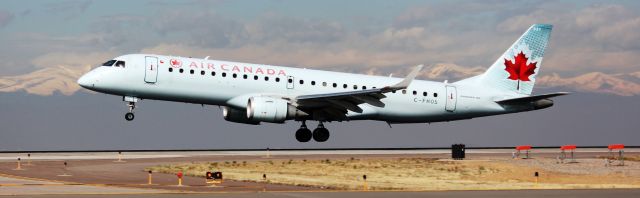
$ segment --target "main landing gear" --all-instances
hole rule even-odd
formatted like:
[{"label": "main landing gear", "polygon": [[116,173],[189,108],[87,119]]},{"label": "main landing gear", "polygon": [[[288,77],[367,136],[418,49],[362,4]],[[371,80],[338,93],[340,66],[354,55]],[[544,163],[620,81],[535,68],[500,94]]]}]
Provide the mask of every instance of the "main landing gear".
[{"label": "main landing gear", "polygon": [[128,121],[132,121],[134,118],[135,117],[133,111],[136,107],[136,103],[138,99],[139,98],[127,96],[124,96],[123,99],[126,102],[128,102],[128,113],[125,114],[125,119]]},{"label": "main landing gear", "polygon": [[309,129],[308,129],[306,125],[306,121],[302,121],[302,125],[301,125],[300,129],[297,130],[295,135],[296,139],[300,142],[307,142],[311,140],[312,138],[317,142],[324,142],[328,140],[330,135],[329,130],[325,128],[322,122],[319,123],[317,128],[313,130],[313,132]]}]

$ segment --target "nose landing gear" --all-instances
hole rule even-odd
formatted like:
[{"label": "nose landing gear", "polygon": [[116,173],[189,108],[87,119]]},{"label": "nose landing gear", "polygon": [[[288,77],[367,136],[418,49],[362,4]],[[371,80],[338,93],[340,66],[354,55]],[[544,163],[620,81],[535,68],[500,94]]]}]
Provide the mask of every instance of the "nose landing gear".
[{"label": "nose landing gear", "polygon": [[133,102],[129,102],[128,106],[129,108],[129,112],[125,114],[125,118],[127,121],[131,121],[133,120],[135,116],[134,117],[133,109],[135,109],[135,103]]},{"label": "nose landing gear", "polygon": [[127,96],[124,96],[123,99],[126,102],[128,102],[128,113],[125,114],[125,119],[128,121],[132,121],[134,118],[135,117],[133,111],[136,107],[136,103],[138,99],[139,98]]},{"label": "nose landing gear", "polygon": [[326,142],[329,138],[330,134],[328,129],[325,128],[322,122],[319,123],[317,128],[313,130],[313,132],[309,129],[307,128],[306,123],[305,121],[302,121],[302,126],[297,130],[295,135],[296,139],[300,142],[308,142],[312,139],[317,142]]}]

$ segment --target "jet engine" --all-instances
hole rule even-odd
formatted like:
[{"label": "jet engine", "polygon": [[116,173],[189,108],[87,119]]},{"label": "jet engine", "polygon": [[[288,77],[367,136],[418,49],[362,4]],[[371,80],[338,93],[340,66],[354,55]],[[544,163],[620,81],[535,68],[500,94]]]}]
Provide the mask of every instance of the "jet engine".
[{"label": "jet engine", "polygon": [[285,120],[297,117],[305,116],[309,115],[299,110],[295,107],[289,104],[287,100],[276,98],[270,97],[260,96],[258,97],[253,97],[249,98],[247,105],[246,112],[246,116],[249,120],[263,122],[279,123],[283,123]]},{"label": "jet engine", "polygon": [[226,121],[234,122],[239,123],[256,125],[260,124],[260,121],[256,121],[248,119],[245,111],[240,110],[229,107],[223,107],[223,116]]}]

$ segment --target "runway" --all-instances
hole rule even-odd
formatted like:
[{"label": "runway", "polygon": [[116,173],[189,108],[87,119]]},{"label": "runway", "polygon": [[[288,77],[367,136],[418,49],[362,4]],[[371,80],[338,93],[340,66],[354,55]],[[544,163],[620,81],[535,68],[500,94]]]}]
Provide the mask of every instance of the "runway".
[{"label": "runway", "polygon": [[[184,177],[184,186],[177,186],[176,175],[169,174],[153,173],[153,185],[147,185],[148,174],[143,168],[164,164],[191,162],[280,160],[293,159],[344,159],[352,157],[363,158],[404,158],[417,157],[450,158],[450,150],[369,150],[351,151],[231,151],[205,152],[149,152],[123,153],[120,160],[117,153],[36,153],[27,158],[25,153],[0,153],[0,195],[54,197],[209,197],[346,197],[387,197],[391,196],[410,197],[423,196],[478,197],[598,197],[616,195],[624,197],[637,197],[640,193],[640,189],[623,190],[615,189],[591,190],[528,190],[506,191],[437,191],[415,192],[393,191],[346,191],[317,187],[284,185],[225,180],[221,187],[211,187],[199,177]],[[470,149],[466,152],[471,159],[479,159],[498,156],[510,158],[512,150],[505,149],[474,150]],[[578,153],[576,157],[591,157],[606,154],[605,149],[585,149]],[[532,154],[538,157],[554,157],[557,153],[557,149],[539,149]],[[17,157],[21,158],[22,170],[16,170]],[[639,153],[640,149],[627,149],[628,154]],[[63,162],[67,162],[66,169]]]},{"label": "runway", "polygon": [[[195,194],[194,193],[186,194],[179,193],[175,194],[141,194],[99,195],[42,195],[36,196],[42,198],[77,198],[104,198],[108,197],[129,198],[171,198],[175,197],[194,198],[226,197],[237,198],[253,198],[257,197],[270,198],[288,197],[297,198],[301,197],[310,198],[345,197],[360,198],[415,197],[438,197],[467,198],[469,197],[478,198],[513,197],[526,198],[537,198],[541,197],[550,198],[590,198],[613,197],[638,197],[640,194],[640,190],[636,189],[612,189],[608,190],[529,190],[507,191],[449,191],[427,192],[255,192],[217,193]],[[34,197],[29,195],[19,195],[11,197]]]}]

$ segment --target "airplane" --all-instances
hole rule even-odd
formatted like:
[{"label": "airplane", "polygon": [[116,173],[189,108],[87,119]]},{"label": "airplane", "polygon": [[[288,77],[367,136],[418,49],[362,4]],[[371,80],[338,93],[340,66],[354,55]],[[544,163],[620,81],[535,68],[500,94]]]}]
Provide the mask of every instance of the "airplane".
[{"label": "airplane", "polygon": [[[323,123],[362,120],[384,121],[390,124],[444,122],[543,109],[553,106],[553,101],[549,98],[569,94],[565,91],[539,95],[531,95],[551,33],[552,24],[534,24],[514,43],[482,74],[452,83],[414,80],[423,66],[418,64],[404,79],[382,76],[376,76],[267,65],[214,60],[150,54],[131,54],[120,56],[108,61],[80,77],[77,82],[81,87],[98,92],[121,96],[128,105],[128,112],[124,115],[127,121],[133,120],[136,103],[142,99],[159,100],[221,106],[225,120],[238,123],[257,125],[263,122],[280,123],[290,120],[302,122],[295,134],[296,141],[308,142],[312,139],[317,142],[326,142],[331,134]],[[317,127],[312,131],[306,126],[306,121],[318,121]]]}]

